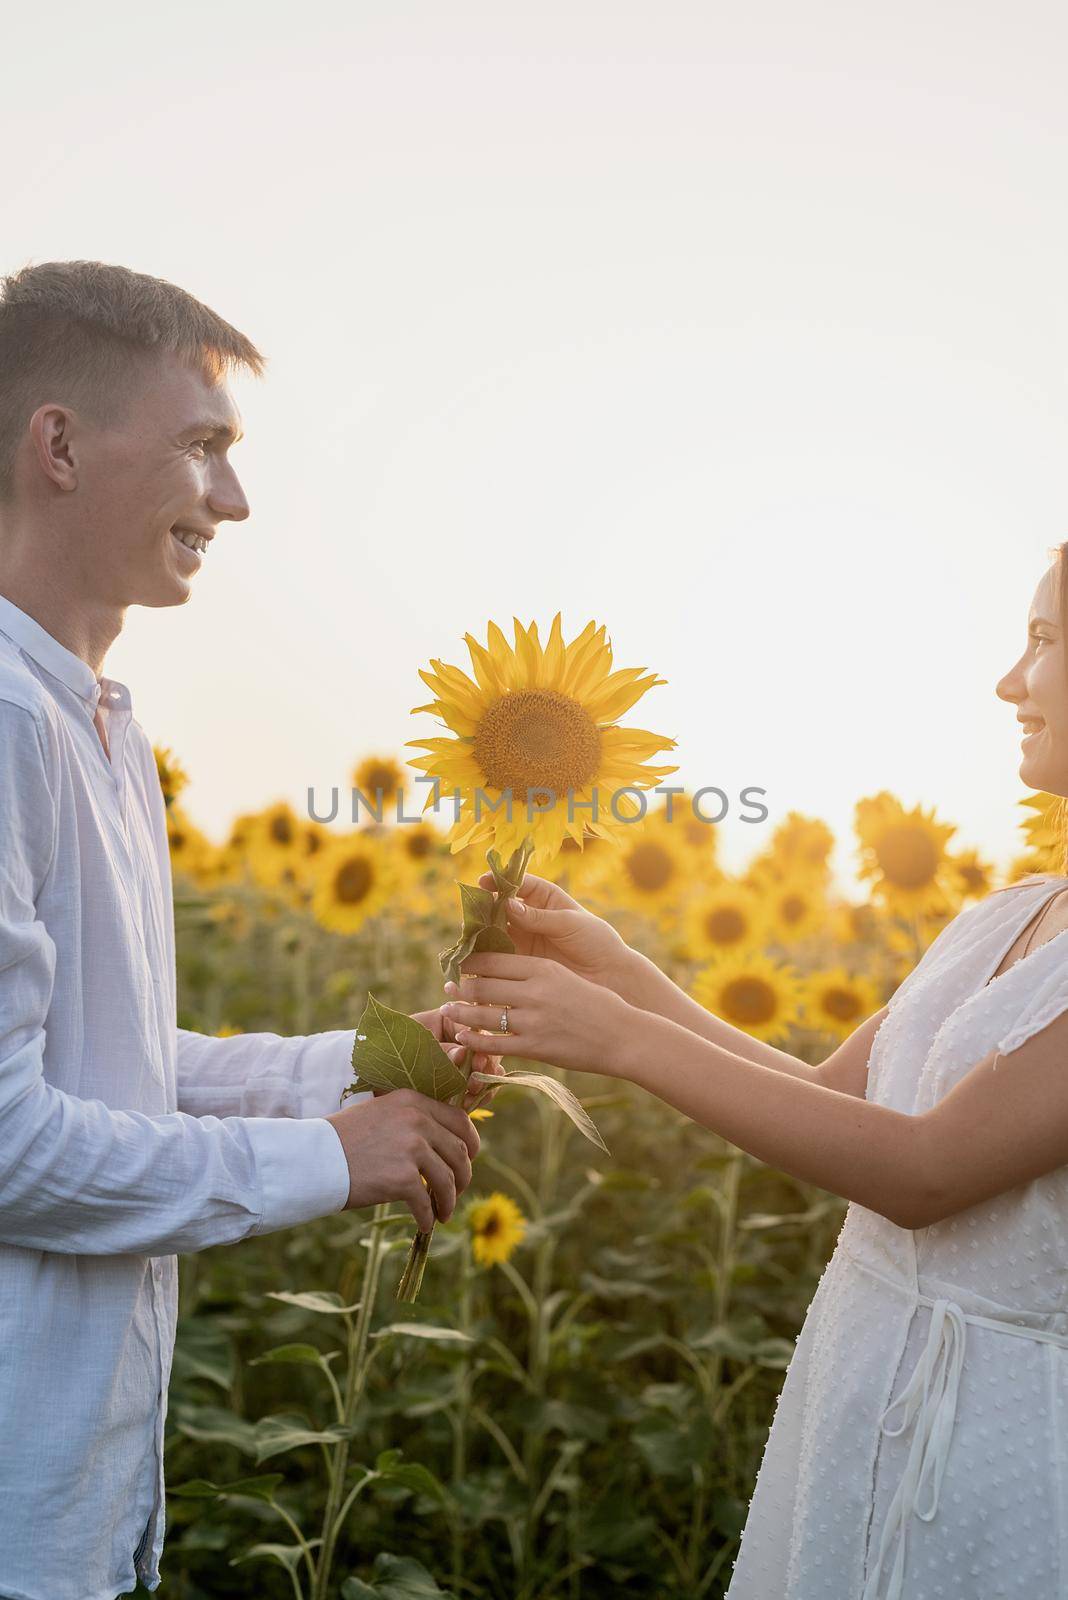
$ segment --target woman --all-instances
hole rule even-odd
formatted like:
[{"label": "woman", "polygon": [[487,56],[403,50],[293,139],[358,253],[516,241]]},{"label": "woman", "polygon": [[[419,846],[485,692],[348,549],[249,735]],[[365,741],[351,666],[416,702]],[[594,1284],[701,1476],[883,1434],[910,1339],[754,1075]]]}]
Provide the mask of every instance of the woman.
[{"label": "woman", "polygon": [[[630,1079],[768,1164],[850,1200],[839,1240],[813,1298],[779,1397],[728,1594],[729,1600],[910,1600],[943,1595],[983,1600],[1019,1593],[1041,1600],[1068,1595],[1068,939],[1068,877],[1049,874],[1020,881],[966,908],[940,934],[890,1000],[817,1068],[742,1033],[693,1002],[610,928],[549,883],[529,878],[509,920],[519,954],[472,956],[448,1009],[462,1044]],[[1031,788],[1068,796],[1068,541],[1035,590],[1025,650],[996,688],[1024,726],[1020,778]]]}]

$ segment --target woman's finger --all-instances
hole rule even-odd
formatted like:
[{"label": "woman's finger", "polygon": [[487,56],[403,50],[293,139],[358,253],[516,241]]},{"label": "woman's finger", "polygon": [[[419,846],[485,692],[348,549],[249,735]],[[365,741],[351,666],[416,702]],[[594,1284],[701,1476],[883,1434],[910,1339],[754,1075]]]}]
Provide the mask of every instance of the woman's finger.
[{"label": "woman's finger", "polygon": [[444,986],[444,992],[454,999],[474,1004],[496,1004],[499,1008],[506,1004],[516,1003],[517,995],[515,983],[509,979],[487,977],[463,973],[459,985],[448,981]]},{"label": "woman's finger", "polygon": [[[476,1028],[488,1031],[498,1030],[505,1007],[499,1004],[484,1005],[452,1000],[449,1004],[449,1016],[456,1030],[463,1028]],[[519,1026],[514,1013],[514,1008],[508,1007],[509,1035],[518,1032]],[[484,1053],[488,1053],[488,1042],[484,1039],[479,1041],[477,1048]]]},{"label": "woman's finger", "polygon": [[[520,1042],[510,1031],[508,1035],[477,1032],[469,1029],[461,1023],[457,1023],[457,1039],[472,1049],[477,1043],[479,1048],[486,1048],[501,1056],[515,1055],[519,1053],[518,1046]],[[530,1041],[523,1041],[528,1049],[532,1047]]]}]

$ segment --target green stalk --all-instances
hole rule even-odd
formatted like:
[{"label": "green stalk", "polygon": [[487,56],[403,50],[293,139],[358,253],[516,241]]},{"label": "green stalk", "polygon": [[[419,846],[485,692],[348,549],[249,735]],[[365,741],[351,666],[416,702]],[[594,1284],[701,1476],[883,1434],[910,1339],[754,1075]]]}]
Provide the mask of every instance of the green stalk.
[{"label": "green stalk", "polygon": [[[367,1351],[371,1323],[375,1307],[382,1261],[387,1247],[381,1222],[389,1208],[388,1202],[380,1202],[375,1208],[361,1298],[355,1322],[349,1317],[349,1346],[342,1422],[350,1426],[354,1421],[363,1391],[368,1362]],[[343,1519],[338,1514],[348,1461],[350,1441],[346,1436],[333,1447],[333,1461],[322,1528],[322,1540],[311,1600],[326,1600],[335,1546]]]},{"label": "green stalk", "polygon": [[[467,1470],[467,1424],[472,1395],[471,1367],[468,1346],[463,1346],[459,1382],[457,1388],[457,1404],[453,1421],[452,1482],[454,1492],[465,1481]],[[471,1254],[469,1237],[466,1228],[462,1235],[459,1295],[459,1324],[461,1331],[469,1334],[472,1320],[471,1295]],[[452,1520],[452,1562],[451,1585],[458,1590],[464,1582],[464,1529],[462,1513],[458,1510]]]}]

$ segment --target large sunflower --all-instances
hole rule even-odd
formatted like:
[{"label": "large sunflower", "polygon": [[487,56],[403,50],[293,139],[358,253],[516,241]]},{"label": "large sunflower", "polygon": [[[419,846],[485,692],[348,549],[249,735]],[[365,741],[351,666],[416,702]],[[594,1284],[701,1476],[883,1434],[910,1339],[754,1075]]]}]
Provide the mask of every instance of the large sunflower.
[{"label": "large sunflower", "polygon": [[757,1039],[772,1042],[786,1035],[802,1014],[804,990],[802,977],[793,967],[774,961],[759,951],[749,950],[720,959],[697,974],[691,988],[692,997],[715,1015]]},{"label": "large sunflower", "polygon": [[649,688],[665,681],[639,667],[612,671],[612,651],[603,627],[590,622],[578,637],[565,644],[558,613],[543,647],[535,622],[526,627],[514,618],[514,646],[492,622],[485,648],[466,635],[474,679],[456,667],[432,660],[433,671],[419,673],[436,698],[415,710],[435,713],[454,736],[410,741],[426,752],[410,763],[441,783],[446,799],[457,793],[461,809],[448,837],[454,852],[473,845],[494,846],[506,857],[533,835],[536,865],[550,863],[567,837],[579,842],[587,830],[610,837],[623,831],[611,805],[624,818],[638,816],[641,809],[634,796],[620,791],[650,788],[676,768],[647,766],[648,758],[676,743],[660,735],[616,724]]},{"label": "large sunflower", "polygon": [[873,879],[873,894],[895,912],[909,916],[939,910],[953,894],[945,849],[957,827],[935,821],[933,809],[925,811],[918,805],[907,812],[900,800],[883,790],[878,795],[858,801],[855,808],[855,829],[859,842],[860,876]]},{"label": "large sunflower", "polygon": [[367,919],[385,907],[398,884],[398,871],[393,851],[377,838],[369,837],[364,829],[334,838],[312,860],[312,912],[323,927],[344,934],[357,931]]}]

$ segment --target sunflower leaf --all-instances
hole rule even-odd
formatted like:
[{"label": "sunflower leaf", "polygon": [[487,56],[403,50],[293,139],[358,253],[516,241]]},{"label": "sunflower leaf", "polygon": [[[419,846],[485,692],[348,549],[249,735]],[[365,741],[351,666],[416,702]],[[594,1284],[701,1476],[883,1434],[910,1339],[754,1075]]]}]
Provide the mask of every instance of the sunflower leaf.
[{"label": "sunflower leaf", "polygon": [[592,1120],[574,1094],[555,1078],[544,1074],[528,1073],[506,1073],[504,1077],[473,1071],[469,1075],[469,1083],[483,1083],[501,1088],[510,1085],[535,1089],[550,1098],[588,1139],[609,1154],[609,1150]]},{"label": "sunflower leaf", "polygon": [[494,878],[498,894],[506,900],[514,896],[522,884],[529,861],[534,849],[534,841],[532,836],[528,835],[522,846],[513,853],[506,865],[502,864],[499,854],[494,848],[487,853],[487,860]]},{"label": "sunflower leaf", "polygon": [[427,1028],[410,1017],[385,1006],[369,994],[366,1007],[357,1026],[352,1060],[358,1089],[386,1089],[412,1088],[438,1101],[446,1101],[466,1089],[466,1074],[453,1062]]},{"label": "sunflower leaf", "polygon": [[459,983],[461,963],[474,953],[514,953],[515,946],[506,930],[506,904],[492,892],[477,886],[459,884],[463,922],[461,933],[455,944],[440,954],[439,961],[444,975],[450,982]]}]

